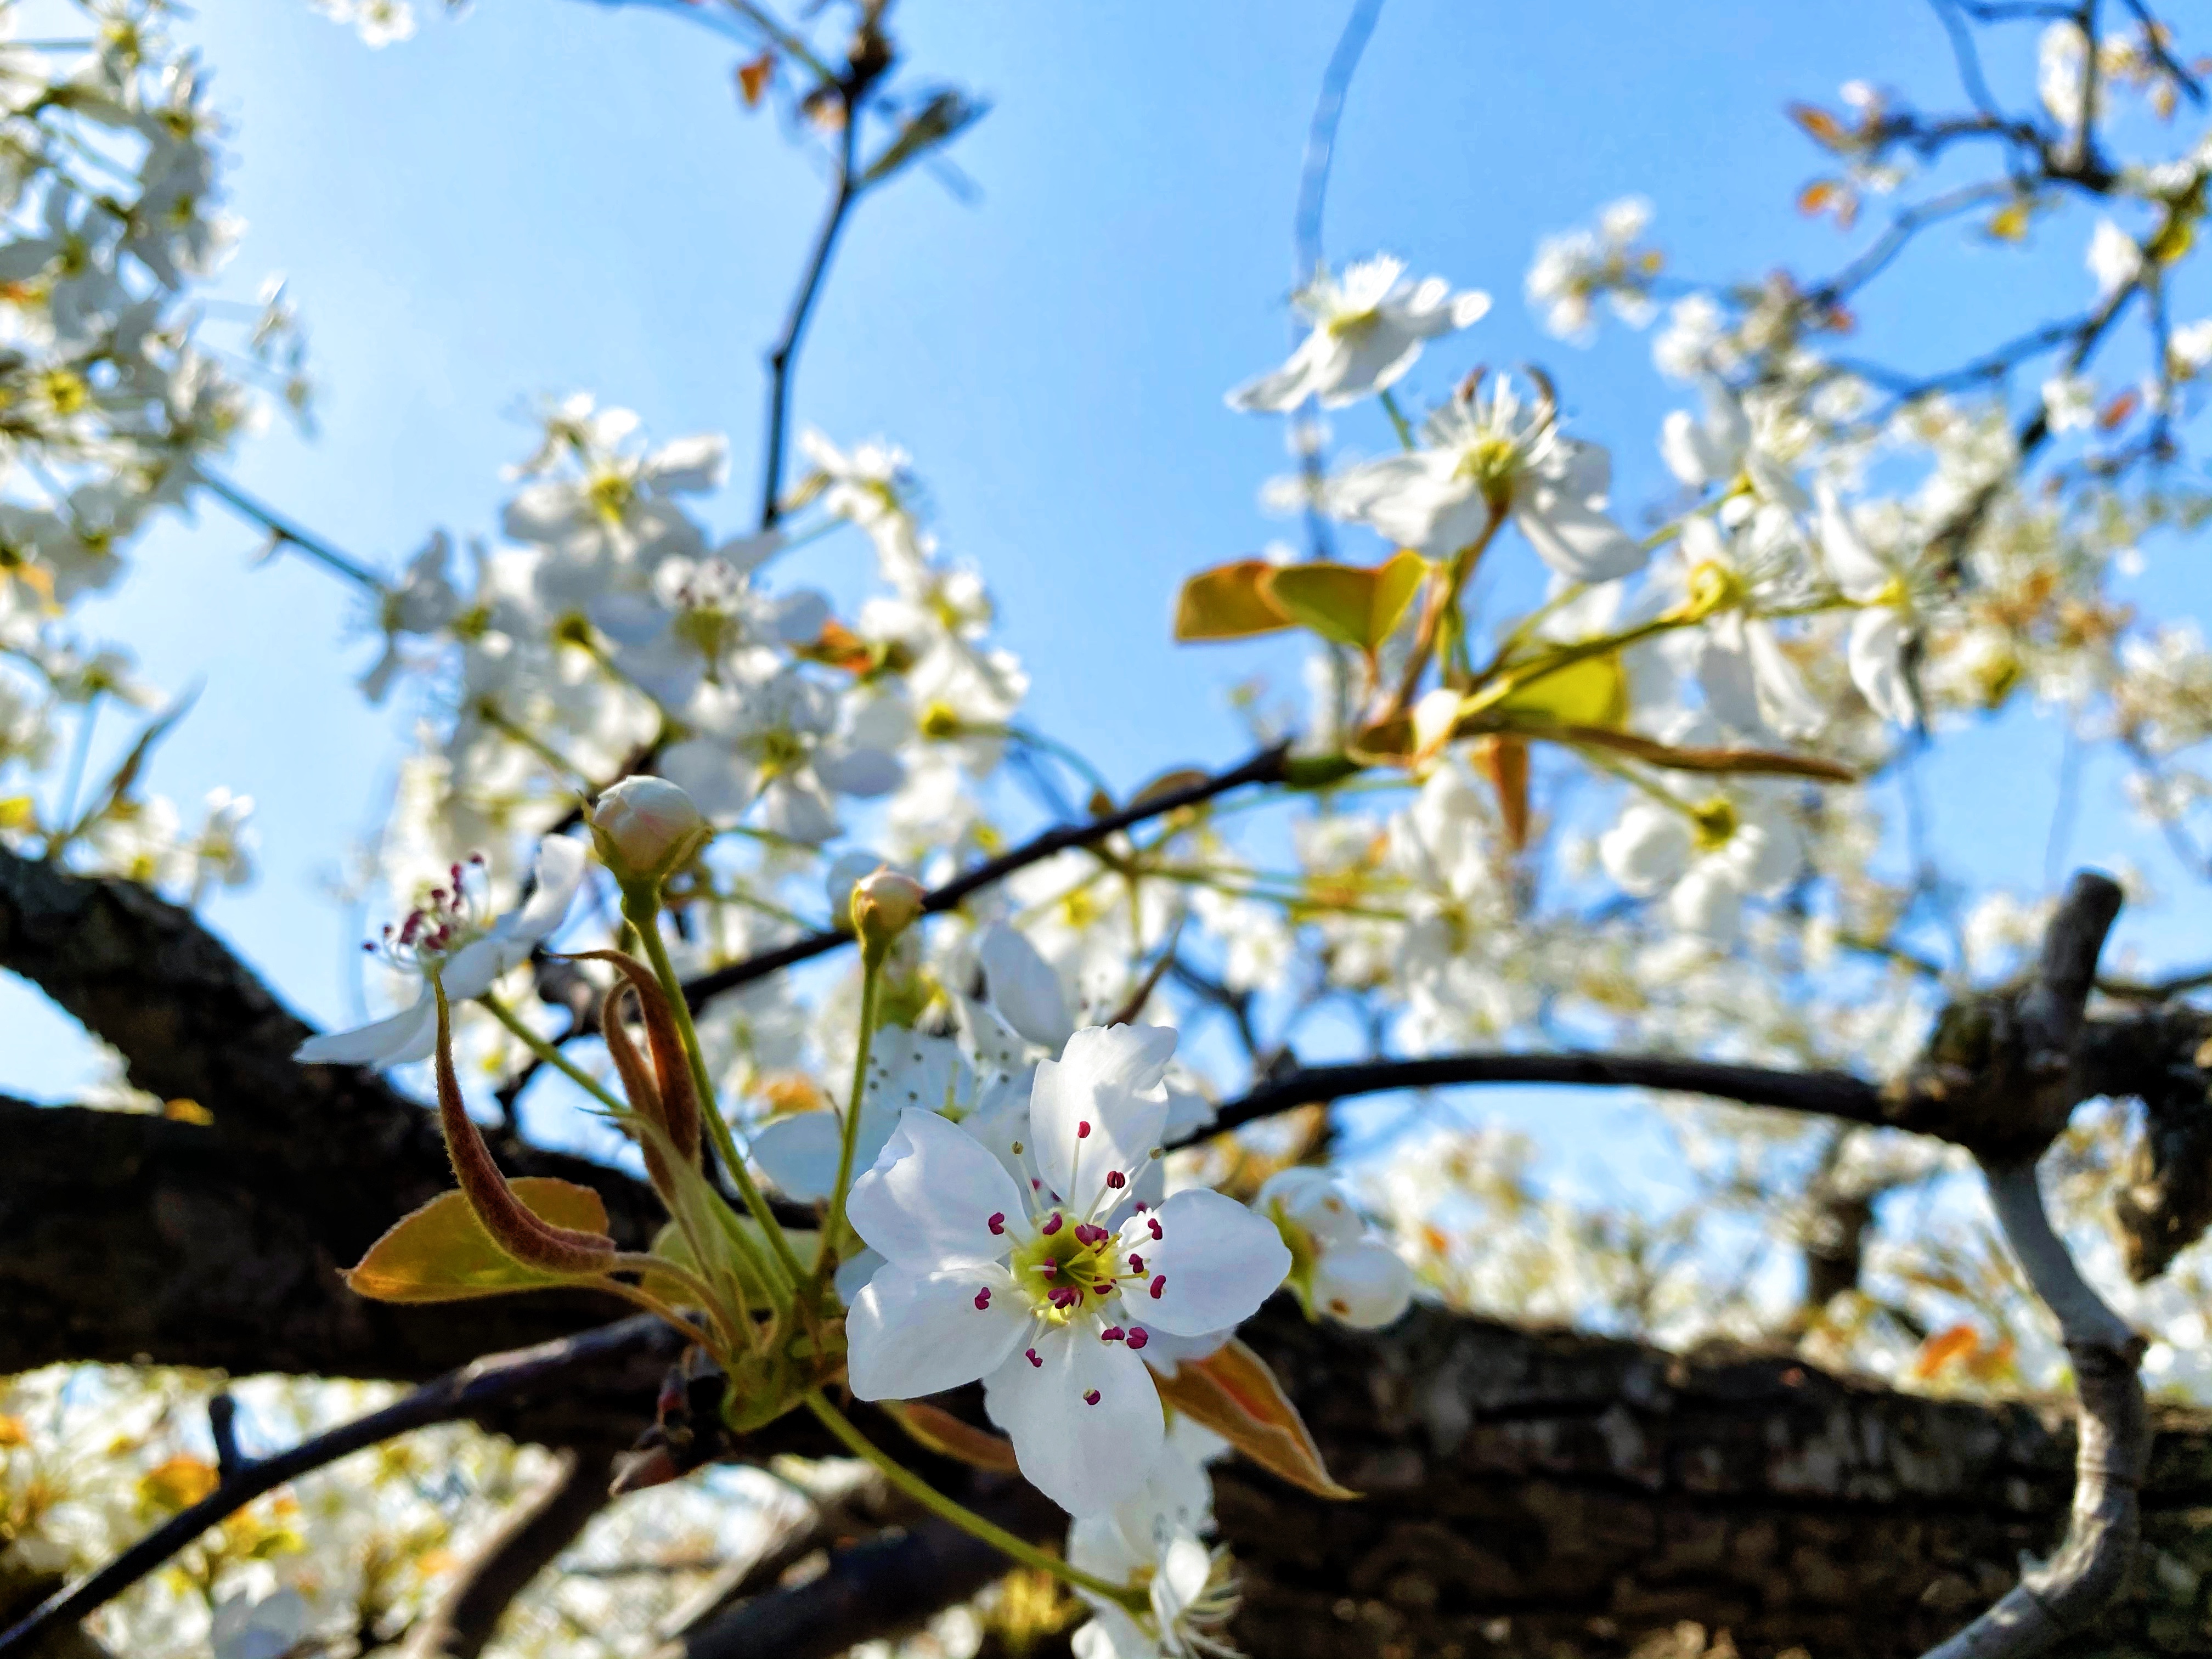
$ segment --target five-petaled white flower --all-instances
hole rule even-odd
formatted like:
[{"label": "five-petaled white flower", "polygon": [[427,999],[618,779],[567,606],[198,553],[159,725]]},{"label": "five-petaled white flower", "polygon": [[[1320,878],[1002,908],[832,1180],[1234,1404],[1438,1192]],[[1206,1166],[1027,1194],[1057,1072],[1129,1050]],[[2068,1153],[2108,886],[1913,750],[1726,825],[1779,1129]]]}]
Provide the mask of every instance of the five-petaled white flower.
[{"label": "five-petaled white flower", "polygon": [[848,1322],[849,1383],[860,1399],[915,1398],[984,1378],[989,1413],[1009,1432],[1022,1473],[1054,1502],[1079,1516],[1109,1508],[1140,1487],[1162,1443],[1164,1418],[1143,1352],[1155,1330],[1189,1337],[1224,1330],[1249,1317],[1288,1273],[1291,1257],[1273,1227],[1236,1201],[1210,1189],[1181,1191],[1155,1210],[1130,1204],[1127,1195],[1158,1152],[1170,1104],[1161,1082],[1176,1037],[1167,1029],[1118,1026],[1078,1031],[1059,1060],[1038,1064],[1023,1155],[1032,1172],[1024,1189],[982,1144],[934,1112],[908,1109],[873,1169],[854,1185],[847,1212],[860,1237],[887,1260],[855,1300]]},{"label": "five-petaled white flower", "polygon": [[1405,279],[1402,261],[1380,257],[1346,267],[1340,278],[1323,269],[1292,297],[1294,305],[1314,321],[1314,329],[1283,366],[1237,388],[1227,395],[1231,407],[1244,411],[1281,412],[1294,409],[1311,396],[1328,407],[1339,407],[1385,390],[1410,368],[1425,341],[1470,325],[1488,311],[1489,297],[1476,290],[1453,292],[1445,279],[1433,276],[1417,283]]},{"label": "five-petaled white flower", "polygon": [[1905,651],[1917,629],[1908,574],[1878,557],[1859,534],[1849,511],[1825,481],[1820,487],[1821,548],[1830,570],[1844,594],[1862,606],[1854,618],[1846,650],[1851,679],[1878,715],[1900,726],[1911,726],[1918,717],[1913,687],[1905,665]]},{"label": "five-petaled white flower", "polygon": [[1394,1322],[1409,1306],[1414,1285],[1412,1269],[1384,1240],[1371,1234],[1328,1171],[1310,1166],[1292,1166],[1269,1177],[1257,1194],[1257,1206],[1282,1230],[1293,1259],[1291,1281],[1312,1314],[1323,1314],[1352,1328],[1376,1329]]},{"label": "five-petaled white flower", "polygon": [[1526,407],[1510,381],[1501,375],[1486,394],[1479,388],[1435,410],[1425,425],[1421,448],[1354,466],[1329,488],[1333,511],[1367,523],[1399,544],[1442,560],[1480,539],[1493,514],[1509,516],[1548,566],[1572,581],[1595,584],[1627,575],[1644,565],[1647,550],[1607,514],[1611,463],[1606,449],[1562,435],[1548,395]]},{"label": "five-petaled white flower", "polygon": [[457,1002],[481,995],[507,972],[523,963],[565,917],[584,873],[586,855],[582,843],[568,837],[549,836],[539,844],[531,893],[518,908],[488,922],[479,916],[471,864],[453,866],[448,885],[432,889],[428,901],[396,927],[387,927],[380,947],[388,960],[424,975],[426,982],[410,1008],[368,1025],[309,1038],[294,1052],[298,1062],[385,1066],[426,1060],[435,1044],[436,1008],[426,979],[436,971],[449,1000]]}]

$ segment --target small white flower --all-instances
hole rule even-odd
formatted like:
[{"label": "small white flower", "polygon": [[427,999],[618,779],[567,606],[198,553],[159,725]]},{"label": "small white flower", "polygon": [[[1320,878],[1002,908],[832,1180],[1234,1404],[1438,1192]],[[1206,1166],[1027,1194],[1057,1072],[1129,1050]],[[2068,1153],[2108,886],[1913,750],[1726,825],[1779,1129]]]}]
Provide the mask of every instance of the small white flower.
[{"label": "small white flower", "polygon": [[535,947],[561,925],[580,883],[587,860],[581,842],[553,836],[540,842],[530,895],[519,908],[488,922],[477,915],[469,866],[453,866],[449,886],[433,890],[427,902],[396,928],[386,927],[384,948],[389,960],[424,975],[426,981],[410,1008],[368,1025],[309,1038],[294,1051],[299,1062],[382,1067],[428,1059],[435,1042],[435,1000],[426,978],[434,969],[450,1000],[459,1002],[483,994],[503,975],[528,959]]},{"label": "small white flower", "polygon": [[1314,397],[1325,407],[1340,407],[1389,388],[1413,366],[1425,341],[1469,325],[1488,311],[1489,296],[1474,290],[1454,292],[1441,276],[1414,283],[1405,278],[1402,261],[1383,257],[1350,265],[1339,278],[1324,269],[1292,297],[1295,306],[1315,322],[1313,330],[1281,368],[1240,386],[1227,395],[1230,407],[1246,411],[1285,412]]},{"label": "small white flower", "polygon": [[1737,938],[1742,902],[1747,897],[1771,897],[1789,885],[1803,866],[1803,841],[1784,812],[1763,794],[1739,788],[1675,808],[1641,797],[1630,800],[1616,823],[1599,841],[1600,855],[1607,871],[1624,890],[1641,897],[1667,894],[1667,914],[1678,928],[1724,948]]},{"label": "small white flower", "polygon": [[1048,1496],[1079,1516],[1109,1508],[1141,1487],[1161,1447],[1164,1420],[1142,1352],[1154,1329],[1192,1337],[1222,1331],[1247,1318],[1289,1271],[1289,1255],[1273,1226],[1220,1193],[1193,1188],[1109,1224],[1160,1145],[1170,1105],[1161,1082],[1176,1040],[1168,1030],[1121,1026],[1077,1032],[1060,1061],[1040,1062],[1032,1088],[1027,1136],[1016,1151],[1031,1173],[1024,1189],[978,1141],[933,1112],[908,1108],[875,1165],[854,1188],[848,1210],[855,1231],[887,1261],[854,1301],[848,1322],[849,1384],[860,1399],[916,1398],[982,1377],[991,1414],[1009,1433],[1023,1474]]},{"label": "small white flower", "polygon": [[1261,1188],[1256,1204],[1282,1230],[1293,1259],[1292,1280],[1313,1310],[1354,1328],[1378,1328],[1394,1322],[1409,1307],[1413,1288],[1413,1271],[1388,1243],[1371,1234],[1329,1173],[1318,1168],[1295,1166],[1275,1173]]},{"label": "small white flower", "polygon": [[2082,375],[2065,375],[2045,380],[2040,390],[2048,428],[2054,434],[2089,428],[2094,422],[2096,416],[2096,389],[2094,382]]},{"label": "small white flower", "polygon": [[2111,220],[2100,217],[2094,231],[2085,261],[2096,280],[2100,298],[2107,298],[2136,279],[2142,269],[2142,252],[2136,240]]},{"label": "small white flower", "polygon": [[1607,514],[1611,463],[1605,449],[1561,435],[1549,398],[1525,409],[1512,383],[1501,375],[1487,393],[1455,398],[1431,415],[1423,430],[1423,447],[1355,467],[1334,482],[1330,494],[1339,514],[1367,522],[1397,544],[1444,559],[1478,539],[1494,509],[1505,511],[1547,565],[1575,582],[1599,583],[1631,574],[1646,562],[1646,550]]},{"label": "small white flower", "polygon": [[758,801],[763,828],[793,841],[818,845],[840,832],[832,795],[873,798],[895,789],[905,774],[896,754],[840,735],[837,698],[830,690],[795,672],[784,671],[758,686],[702,689],[686,717],[703,734],[672,745],[661,760],[661,772],[689,793],[702,812],[717,823],[730,823]]}]

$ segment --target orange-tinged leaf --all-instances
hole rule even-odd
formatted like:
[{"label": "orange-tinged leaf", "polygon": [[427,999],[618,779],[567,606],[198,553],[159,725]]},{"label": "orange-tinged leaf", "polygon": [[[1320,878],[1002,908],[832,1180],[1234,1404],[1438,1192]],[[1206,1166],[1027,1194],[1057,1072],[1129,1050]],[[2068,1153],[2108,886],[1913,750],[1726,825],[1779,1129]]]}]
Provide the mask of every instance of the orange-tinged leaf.
[{"label": "orange-tinged leaf", "polygon": [[1018,1467],[1010,1441],[974,1426],[925,1401],[884,1401],[882,1406],[915,1442],[929,1450],[988,1471],[1011,1474],[1018,1473]]},{"label": "orange-tinged leaf", "polygon": [[2030,217],[2028,204],[2025,198],[2017,197],[1995,213],[1985,225],[1986,234],[1995,239],[2016,243],[2025,240],[2029,228]]},{"label": "orange-tinged leaf", "polygon": [[1529,781],[1528,753],[1526,741],[1508,734],[1493,734],[1475,744],[1475,753],[1498,797],[1501,817],[1510,846],[1516,853],[1526,848],[1529,823],[1528,786]]},{"label": "orange-tinged leaf", "polygon": [[797,655],[854,673],[864,673],[874,667],[877,660],[868,644],[835,618],[827,623],[817,640],[797,648]]},{"label": "orange-tinged leaf", "polygon": [[1179,641],[1200,641],[1244,638],[1276,631],[1291,625],[1291,619],[1272,598],[1267,580],[1276,568],[1265,560],[1253,557],[1200,572],[1185,580],[1178,598],[1173,636]]},{"label": "orange-tinged leaf", "polygon": [[764,51],[757,58],[738,66],[737,73],[741,95],[746,107],[750,110],[758,106],[775,66],[775,58],[773,51]]},{"label": "orange-tinged leaf", "polygon": [[1233,1338],[1206,1361],[1182,1360],[1173,1378],[1157,1378],[1163,1402],[1225,1437],[1250,1460],[1304,1490],[1326,1498],[1348,1499],[1360,1495],[1337,1484],[1329,1475],[1301,1417],[1266,1364],[1249,1348]]},{"label": "orange-tinged leaf", "polygon": [[29,1443],[29,1431],[21,1418],[0,1414],[0,1449]]},{"label": "orange-tinged leaf", "polygon": [[1610,750],[1665,769],[1703,774],[1796,776],[1837,783],[1857,782],[1860,775],[1849,766],[1818,757],[1764,750],[1674,746],[1626,732],[1529,720],[1513,722],[1512,729],[1530,738]]},{"label": "orange-tinged leaf", "polygon": [[149,1471],[139,1480],[138,1489],[142,1500],[151,1507],[171,1510],[184,1510],[213,1493],[220,1484],[220,1474],[216,1466],[186,1455],[175,1455]]},{"label": "orange-tinged leaf", "polygon": [[165,1102],[161,1114],[166,1120],[204,1127],[211,1126],[215,1121],[213,1114],[198,1102],[187,1097],[176,1097]]},{"label": "orange-tinged leaf", "polygon": [[2137,389],[2130,387],[2123,391],[2109,401],[2096,416],[2099,430],[2109,432],[2122,425],[2136,410],[2142,401]]},{"label": "orange-tinged leaf", "polygon": [[1979,1335],[1972,1326],[1961,1323],[1933,1334],[1923,1343],[1912,1366],[1915,1376],[1923,1380],[1935,1376],[1952,1358],[1969,1359],[1979,1346]]},{"label": "orange-tinged leaf", "polygon": [[1836,180],[1830,179],[1818,179],[1805,185],[1796,198],[1796,207],[1801,213],[1809,217],[1817,216],[1826,210],[1837,199],[1840,189]]},{"label": "orange-tinged leaf", "polygon": [[1786,114],[1817,143],[1832,149],[1840,146],[1847,137],[1847,130],[1834,115],[1818,106],[1801,102],[1792,102],[1785,106]]},{"label": "orange-tinged leaf", "polygon": [[[367,1298],[393,1303],[436,1303],[581,1282],[591,1275],[562,1274],[524,1266],[501,1253],[458,1190],[443,1194],[396,1223],[345,1277],[349,1288]],[[509,1182],[516,1197],[532,1213],[556,1226],[600,1234],[607,1232],[607,1218],[600,1195],[588,1188],[552,1177],[523,1176]]]},{"label": "orange-tinged leaf", "polygon": [[1359,567],[1321,561],[1272,568],[1267,584],[1276,605],[1300,626],[1336,642],[1370,652],[1386,640],[1404,615],[1427,570],[1426,561],[1408,549],[1377,567]]}]

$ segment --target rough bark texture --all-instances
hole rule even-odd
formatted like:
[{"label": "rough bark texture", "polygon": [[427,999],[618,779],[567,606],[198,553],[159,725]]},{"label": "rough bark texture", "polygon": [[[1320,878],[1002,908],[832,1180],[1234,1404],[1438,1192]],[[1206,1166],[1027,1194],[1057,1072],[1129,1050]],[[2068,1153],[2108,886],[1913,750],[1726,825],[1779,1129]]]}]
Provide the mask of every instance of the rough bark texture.
[{"label": "rough bark texture", "polygon": [[[1685,1359],[1626,1342],[1522,1330],[1420,1310],[1393,1331],[1364,1340],[1310,1328],[1274,1310],[1245,1334],[1285,1377],[1338,1477],[1368,1495],[1358,1504],[1326,1504],[1233,1463],[1216,1475],[1218,1516],[1243,1571],[1247,1600],[1237,1629],[1246,1650],[1279,1659],[1340,1655],[1631,1654],[1687,1620],[1728,1637],[1744,1659],[1802,1648],[1816,1659],[1911,1656],[1955,1630],[2017,1578],[2021,1553],[2047,1553],[2063,1533],[2075,1437],[2067,1404],[1990,1407],[1925,1400],[1830,1377],[1786,1358],[1715,1352]],[[2212,1654],[2204,1582],[2212,1553],[2212,1421],[2202,1413],[2163,1412],[2144,1500],[2144,1539],[2127,1584],[2093,1636],[2062,1650],[2076,1655]]]}]

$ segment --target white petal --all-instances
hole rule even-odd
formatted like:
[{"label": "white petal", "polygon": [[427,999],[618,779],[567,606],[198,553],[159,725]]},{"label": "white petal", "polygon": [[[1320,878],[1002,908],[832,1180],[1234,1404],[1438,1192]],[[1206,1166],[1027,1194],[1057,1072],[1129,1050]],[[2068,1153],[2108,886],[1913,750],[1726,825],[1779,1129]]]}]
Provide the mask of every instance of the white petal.
[{"label": "white petal", "polygon": [[1712,618],[1702,641],[1698,660],[1697,676],[1709,710],[1723,723],[1739,731],[1757,732],[1763,723],[1753,664],[1745,647],[1742,617],[1731,611]]},{"label": "white petal", "polygon": [[1147,1288],[1129,1285],[1122,1294],[1134,1320],[1186,1337],[1234,1326],[1251,1316],[1286,1277],[1292,1263],[1290,1253],[1274,1224],[1223,1194],[1203,1188],[1176,1193],[1152,1216],[1164,1237],[1152,1240],[1146,1218],[1137,1218],[1121,1231],[1127,1248],[1142,1253],[1152,1277]]},{"label": "white petal", "polygon": [[1233,390],[1226,396],[1230,408],[1245,412],[1285,412],[1302,403],[1316,386],[1316,369],[1323,365],[1327,356],[1328,337],[1323,331],[1318,330],[1309,335],[1284,365]]},{"label": "white petal", "polygon": [[530,957],[531,943],[512,938],[496,929],[457,950],[441,963],[440,976],[450,1001],[459,1002],[479,996],[490,988],[501,975]]},{"label": "white petal", "polygon": [[366,1066],[378,1068],[428,1059],[435,1046],[435,1002],[426,988],[413,1006],[384,1019],[352,1030],[310,1037],[295,1051],[293,1057],[299,1063]]},{"label": "white petal", "polygon": [[1042,1047],[1056,1051],[1066,1042],[1074,1027],[1058,974],[1024,935],[1002,923],[992,923],[982,931],[976,942],[977,955],[985,973],[989,1005],[1020,1036]]},{"label": "white petal", "polygon": [[1019,1349],[987,1378],[991,1415],[1007,1430],[1023,1475],[1053,1501],[1079,1518],[1109,1509],[1142,1488],[1164,1443],[1164,1422],[1157,1389],[1146,1364],[1122,1342],[1103,1342],[1094,1322],[1079,1321],[1039,1334],[1032,1347],[1036,1362]]},{"label": "white petal", "polygon": [[741,765],[726,744],[708,738],[693,738],[672,745],[659,758],[659,775],[686,791],[703,816],[720,824],[732,822],[750,805],[753,796],[749,769]]},{"label": "white petal", "polygon": [[1667,908],[1670,921],[1685,932],[1696,934],[1723,948],[1734,943],[1739,929],[1742,891],[1723,860],[1706,859],[1683,877],[1669,895]]},{"label": "white petal", "polygon": [[1848,660],[1852,680],[1878,714],[1899,726],[1911,726],[1916,718],[1916,710],[1909,681],[1903,667],[1903,655],[1909,630],[1900,613],[1892,608],[1880,606],[1863,609],[1854,620],[1848,647]]},{"label": "white petal", "polygon": [[1026,1300],[1017,1291],[1011,1272],[997,1262],[974,1263],[933,1273],[916,1272],[892,1262],[880,1269],[855,1298],[847,1319],[848,1379],[854,1395],[864,1400],[913,1399],[958,1386],[996,1370],[1021,1341],[1031,1322]]},{"label": "white petal", "polygon": [[1012,1246],[1009,1235],[991,1231],[990,1218],[1000,1215],[1003,1227],[1026,1213],[1012,1180],[988,1152],[950,1121],[933,1112],[907,1109],[871,1170],[855,1182],[848,1201],[848,1218],[864,1240],[895,1263],[921,1268],[996,1260]]},{"label": "white petal", "polygon": [[825,793],[810,772],[776,775],[763,791],[762,824],[775,834],[815,846],[836,836],[839,829],[833,808]]},{"label": "white petal", "polygon": [[1326,1251],[1315,1267],[1312,1287],[1315,1307],[1332,1318],[1353,1328],[1375,1329],[1393,1323],[1409,1306],[1413,1287],[1413,1270],[1389,1246],[1377,1239],[1364,1239]]},{"label": "white petal", "polygon": [[645,470],[661,489],[672,493],[698,493],[720,489],[726,475],[728,441],[719,434],[702,434],[673,440],[649,458]]},{"label": "white petal", "polygon": [[1364,1226],[1328,1170],[1311,1166],[1291,1166],[1269,1177],[1257,1193],[1254,1207],[1263,1215],[1279,1205],[1285,1216],[1328,1246],[1350,1245],[1364,1237]]},{"label": "white petal", "polygon": [[1030,1096],[1030,1126],[1040,1175],[1060,1200],[1085,1218],[1100,1205],[1110,1171],[1134,1171],[1161,1143],[1167,1110],[1165,1093],[1158,1085],[1176,1045],[1176,1033],[1166,1028],[1119,1025],[1086,1028],[1068,1039],[1060,1060],[1040,1062]]},{"label": "white petal", "polygon": [[1659,445],[1664,462],[1680,483],[1698,488],[1726,476],[1726,462],[1715,450],[1700,422],[1687,410],[1674,410],[1663,419]]},{"label": "white petal", "polygon": [[881,749],[866,747],[826,748],[814,757],[813,771],[833,793],[871,799],[894,791],[905,778],[905,768],[896,755]]},{"label": "white petal", "polygon": [[1580,501],[1563,497],[1545,499],[1516,509],[1513,520],[1540,557],[1553,569],[1578,583],[1601,583],[1631,574],[1647,562],[1647,551],[1605,514]]},{"label": "white petal", "polygon": [[1618,823],[1599,838],[1600,856],[1606,871],[1624,890],[1640,896],[1652,896],[1677,880],[1687,868],[1693,851],[1693,835],[1684,816],[1640,799],[1626,805]]},{"label": "white petal", "polygon": [[1807,690],[1795,664],[1787,656],[1771,624],[1761,620],[1751,620],[1745,624],[1744,641],[1754,671],[1759,706],[1767,721],[1784,735],[1802,738],[1818,731],[1824,722],[1822,709]]},{"label": "white petal", "polygon": [[553,933],[562,922],[581,882],[587,861],[586,850],[582,842],[566,836],[548,836],[540,842],[533,869],[533,886],[530,896],[510,917],[504,919],[505,930],[512,936],[534,944]]},{"label": "white petal", "polygon": [[[841,1123],[836,1112],[818,1109],[773,1119],[751,1135],[751,1157],[772,1185],[791,1198],[808,1202],[829,1199],[833,1191],[841,1150]],[[868,1167],[860,1164],[856,1148],[856,1167]]]},{"label": "white petal", "polygon": [[1822,551],[1832,575],[1847,597],[1869,599],[1888,585],[1892,573],[1867,547],[1856,529],[1848,509],[1841,503],[1832,484],[1822,479],[1817,485],[1820,537]]},{"label": "white petal", "polygon": [[875,1274],[885,1266],[885,1258],[872,1249],[865,1247],[855,1255],[840,1263],[834,1276],[833,1284],[842,1304],[849,1308]]}]

